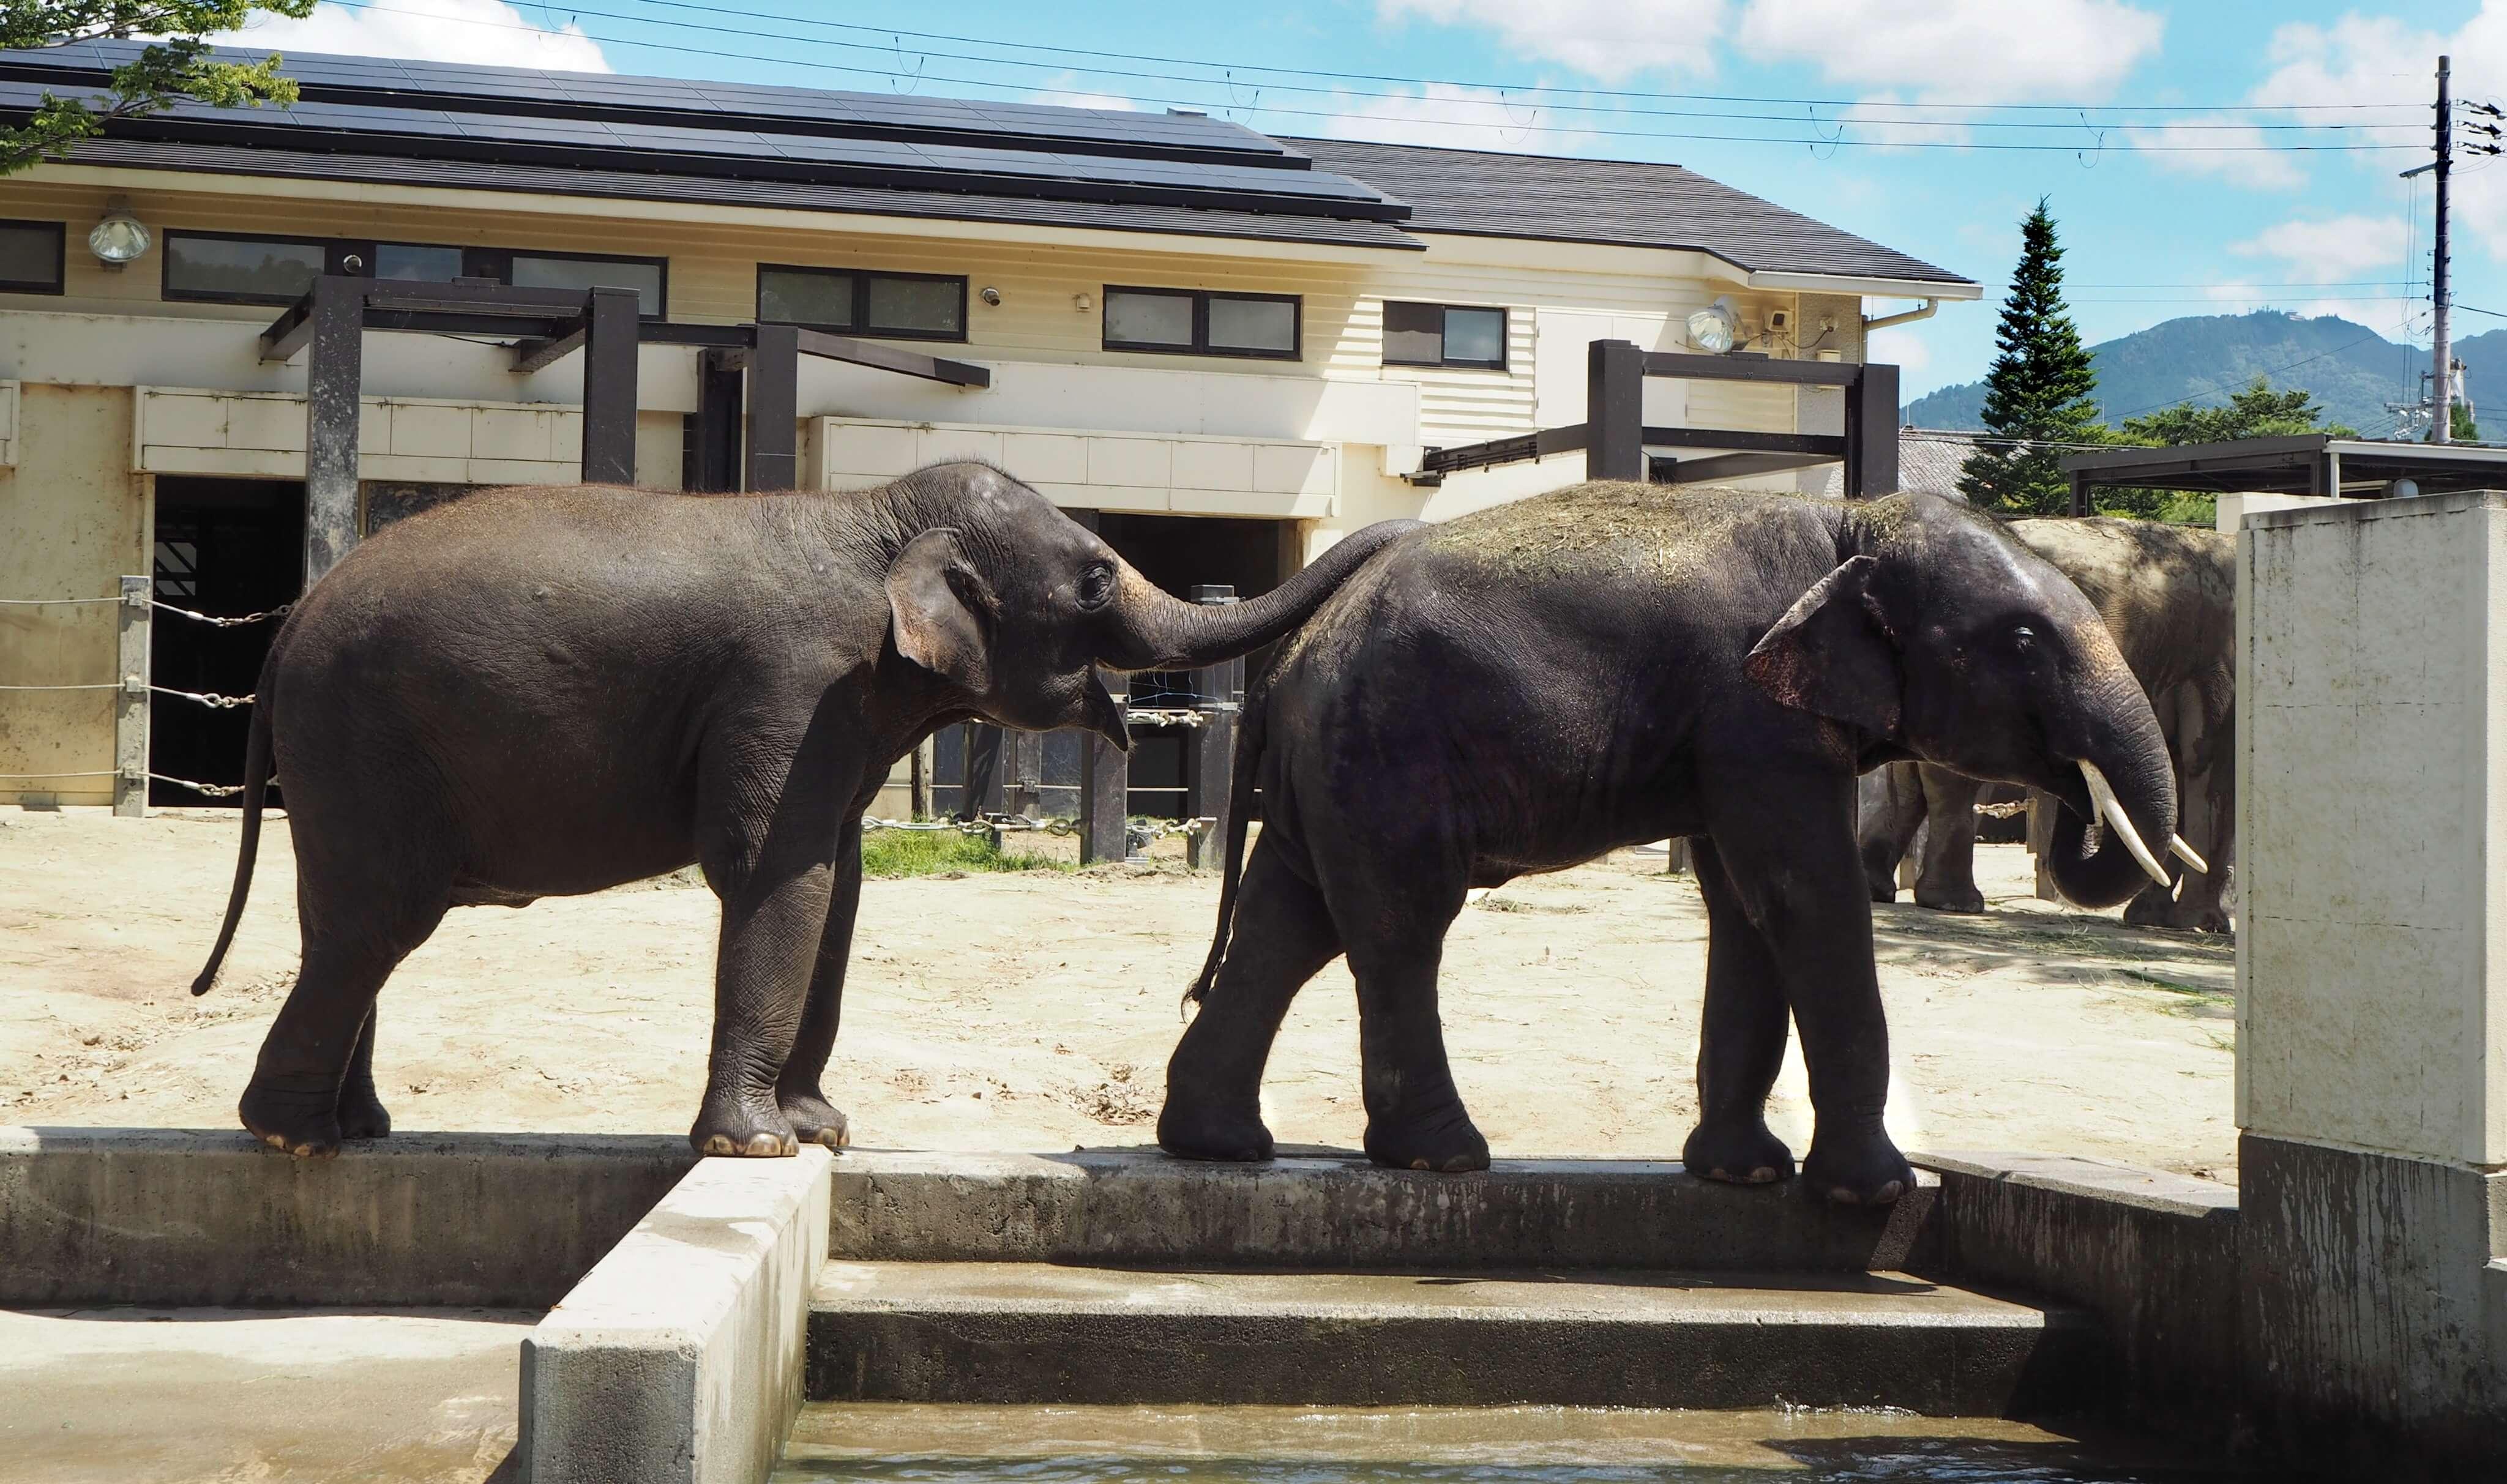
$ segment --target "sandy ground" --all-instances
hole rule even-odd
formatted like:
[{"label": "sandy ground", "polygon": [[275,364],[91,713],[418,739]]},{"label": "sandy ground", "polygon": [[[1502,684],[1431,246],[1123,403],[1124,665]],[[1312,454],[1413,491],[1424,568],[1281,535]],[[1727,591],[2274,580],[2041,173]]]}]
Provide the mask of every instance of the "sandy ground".
[{"label": "sandy ground", "polygon": [[[1184,987],[1207,950],[1217,881],[1163,865],[868,883],[829,1093],[852,1113],[857,1142],[888,1147],[1049,1149],[1148,1142]],[[1904,904],[1876,909],[1881,981],[1893,1031],[1892,1129],[1908,1149],[2054,1150],[2234,1179],[2232,952],[2225,940],[2141,930],[2033,899],[2019,848],[1984,847],[1977,871],[1992,906],[1984,918],[1950,918]],[[0,812],[0,1122],[227,1127],[268,1020],[287,989],[296,957],[291,851],[283,822],[266,833],[251,903],[221,985],[203,999],[184,993],[213,938],[235,863],[236,814],[200,810],[133,821],[75,812]],[[666,881],[527,907],[460,909],[400,969],[382,999],[377,1082],[404,1129],[681,1131],[703,1084],[717,905],[703,887]],[[1458,1082],[1498,1154],[1675,1158],[1690,1121],[1706,928],[1695,887],[1651,858],[1629,855],[1508,887],[1464,912],[1447,944],[1443,1011]],[[1352,985],[1336,965],[1300,995],[1273,1060],[1265,1100],[1282,1141],[1357,1146],[1362,1133]],[[1797,1057],[1770,1121],[1800,1151],[1810,1127]]]}]

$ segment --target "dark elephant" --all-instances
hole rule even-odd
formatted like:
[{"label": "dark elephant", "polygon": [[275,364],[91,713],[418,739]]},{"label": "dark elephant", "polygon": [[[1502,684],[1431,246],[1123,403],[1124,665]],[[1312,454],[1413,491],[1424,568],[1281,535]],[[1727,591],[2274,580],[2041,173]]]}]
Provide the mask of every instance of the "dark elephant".
[{"label": "dark elephant", "polygon": [[[1934,495],[1898,495],[1862,504],[1645,485],[1588,484],[1399,536],[1290,639],[1247,702],[1236,758],[1237,788],[1262,787],[1265,824],[1239,877],[1244,829],[1232,824],[1217,941],[1190,996],[1203,1004],[1172,1057],[1158,1141],[1181,1156],[1259,1161],[1274,1151],[1256,1105],[1265,1058],[1293,995],[1320,967],[1345,952],[1358,984],[1367,1155],[1386,1166],[1436,1171],[1481,1170],[1490,1156],[1451,1079],[1437,1013],[1441,942],[1468,891],[1669,835],[1689,838],[1711,923],[1699,1083],[1703,1118],[1685,1148],[1691,1170],[1746,1183],[1783,1178],[1794,1160],[1762,1116],[1792,1017],[1802,1035],[1817,1127],[1804,1171],[1836,1201],[1887,1203],[1911,1186],[1912,1172],[1882,1127],[1889,1061],[1851,806],[1860,770],[1909,755],[2047,788],[2070,805],[2065,878],[2084,898],[2122,901],[2174,835],[2177,801],[2156,720],[2094,611],[2066,579],[1989,522]],[[2095,854],[2081,851],[2089,817],[2110,823]]]},{"label": "dark elephant", "polygon": [[1251,650],[1290,630],[1399,525],[1356,533],[1271,594],[1232,607],[1195,607],[1161,593],[1046,498],[993,467],[941,464],[865,493],[697,496],[600,486],[484,491],[403,521],[361,545],[299,602],[272,643],[250,734],[240,863],[224,925],[194,994],[205,993],[232,939],[250,881],[267,780],[282,778],[297,858],[303,962],[238,1108],[245,1127],[272,1145],[312,1156],[389,1130],[371,1076],[377,993],[396,964],[430,935],[448,908],[584,893],[698,863],[722,904],[708,1082],[690,1138],[703,1154],[791,1154],[801,1140],[843,1145],[847,1120],[822,1096],[860,887],[860,817],[895,760],[939,726],[977,715],[1021,729],[1086,728],[1127,747],[1127,728],[1096,670],[1200,667]]},{"label": "dark elephant", "polygon": [[[2149,883],[2126,905],[2126,923],[2226,932],[2231,923],[2224,899],[2234,852],[2234,537],[2218,531],[2105,518],[2077,520],[2024,520],[2011,523],[2012,533],[2070,578],[2098,610],[2153,706],[2174,765],[2184,837],[2211,869],[2182,878],[2176,891]],[[1954,912],[1981,912],[1984,903],[1973,878],[1978,803],[1989,785],[1936,766],[1899,764],[1866,778],[1862,812],[1864,862],[1874,901],[1894,900],[1899,863],[1923,832],[1915,899],[1921,906]]]}]

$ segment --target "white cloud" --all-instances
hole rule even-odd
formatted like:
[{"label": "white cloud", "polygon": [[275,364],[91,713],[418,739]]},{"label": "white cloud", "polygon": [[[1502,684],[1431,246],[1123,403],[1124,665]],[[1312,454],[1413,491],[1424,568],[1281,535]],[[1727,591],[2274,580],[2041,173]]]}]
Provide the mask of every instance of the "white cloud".
[{"label": "white cloud", "polygon": [[1973,139],[1973,131],[1963,124],[1940,121],[1938,115],[1914,114],[1915,122],[1908,122],[1909,114],[1896,106],[1904,101],[1896,92],[1877,93],[1840,111],[1835,122],[1845,127],[1845,139],[1874,142],[1886,150],[1925,144],[1966,144]]},{"label": "white cloud", "polygon": [[1678,76],[1706,76],[1715,70],[1715,47],[1725,28],[1727,0],[1378,0],[1378,15],[1388,22],[1415,18],[1439,25],[1467,24],[1496,31],[1509,49],[1522,55],[1563,64],[1604,83],[1617,85],[1646,71]]},{"label": "white cloud", "polygon": [[1875,331],[1868,337],[1866,360],[1898,364],[1902,372],[1902,386],[1908,383],[1932,365],[1933,357],[1922,331],[1912,324]]},{"label": "white cloud", "polygon": [[1542,154],[1571,154],[1599,142],[1597,135],[1578,126],[1580,115],[1569,116],[1491,90],[1430,83],[1421,92],[1393,96],[1335,93],[1326,106],[1334,117],[1317,122],[1332,136],[1388,143]]},{"label": "white cloud", "polygon": [[228,44],[289,54],[337,54],[579,72],[614,71],[598,43],[576,25],[551,26],[535,22],[505,0],[393,0],[391,10],[319,6],[309,18],[298,19],[261,15]]},{"label": "white cloud", "polygon": [[1780,59],[1813,63],[1827,80],[1849,87],[1908,89],[1924,99],[1982,102],[2092,99],[2106,94],[2160,45],[2164,18],[2118,0],[1749,0],[1737,29],[1736,50],[1762,60]]},{"label": "white cloud", "polygon": [[2263,190],[2292,189],[2305,184],[2307,177],[2288,154],[2263,152],[2272,137],[2253,123],[2218,114],[2185,118],[2147,127],[2136,127],[2124,129],[2125,140],[2137,151],[2145,152],[2150,163],[2168,173],[2216,176],[2242,187]]},{"label": "white cloud", "polygon": [[2267,229],[2251,238],[2230,244],[2233,255],[2277,259],[2291,281],[2326,284],[2357,283],[2382,271],[2402,269],[2410,228],[2400,216],[2368,216],[2354,213],[2313,221],[2291,220]]},{"label": "white cloud", "polygon": [[1115,111],[1143,111],[1144,105],[1121,95],[1090,90],[1080,86],[1077,75],[1066,72],[1052,80],[1048,87],[1031,94],[1029,101],[1043,105]]}]

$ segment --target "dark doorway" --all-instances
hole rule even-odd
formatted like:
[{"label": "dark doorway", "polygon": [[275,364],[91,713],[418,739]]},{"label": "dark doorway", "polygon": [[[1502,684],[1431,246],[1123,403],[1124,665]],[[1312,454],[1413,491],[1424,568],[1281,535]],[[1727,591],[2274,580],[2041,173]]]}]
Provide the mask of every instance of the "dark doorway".
[{"label": "dark doorway", "polygon": [[[301,588],[305,538],[305,491],[303,482],[159,476],[156,486],[155,595],[160,601],[211,615],[232,616],[268,610],[294,599]],[[277,622],[220,628],[161,611],[153,619],[152,677],[157,686],[193,693],[237,696],[253,693]],[[178,696],[161,694],[151,697],[148,766],[153,774],[225,786],[240,783],[251,708],[215,709]],[[155,807],[232,805],[236,800],[209,798],[177,784],[152,780],[148,796]]]}]

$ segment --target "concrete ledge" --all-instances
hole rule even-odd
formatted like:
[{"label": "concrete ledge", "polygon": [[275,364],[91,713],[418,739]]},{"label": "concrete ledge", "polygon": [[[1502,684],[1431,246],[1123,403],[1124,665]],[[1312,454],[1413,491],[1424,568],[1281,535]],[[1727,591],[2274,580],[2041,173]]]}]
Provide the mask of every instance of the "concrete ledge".
[{"label": "concrete ledge", "polygon": [[2103,1330],[2111,1375],[2090,1402],[2121,1404],[2132,1421],[2216,1438],[2231,1430],[2237,1408],[2239,1248],[2238,1192],[2226,1185],[2089,1159],[2023,1154],[1913,1155],[1916,1165],[1941,1176],[1937,1246],[1910,1270],[1944,1281],[2021,1290],[2090,1314]]},{"label": "concrete ledge", "polygon": [[826,1255],[831,1154],[810,1145],[792,1159],[712,1159],[698,1164],[523,1341],[520,1452],[532,1484],[754,1484],[770,1472],[801,1405],[807,1297]]},{"label": "concrete ledge", "polygon": [[402,1133],[317,1163],[269,1150],[241,1131],[0,1127],[0,1305],[27,1308],[127,1303],[161,1306],[321,1305],[546,1307],[555,1302],[696,1160],[680,1137]]},{"label": "concrete ledge", "polygon": [[1485,1175],[1434,1175],[1383,1170],[1357,1158],[1304,1155],[1254,1166],[1181,1161],[1154,1150],[1129,1149],[1032,1155],[849,1151],[836,1165],[829,1249],[838,1258],[896,1261],[983,1261],[1407,1269],[1571,1267],[1774,1272],[1867,1272],[1914,1267],[1926,1258],[1937,1190],[1932,1180],[1885,1212],[1832,1207],[1796,1181],[1770,1188],[1741,1188],[1690,1176],[1678,1163],[1593,1160],[1500,1161]]}]

